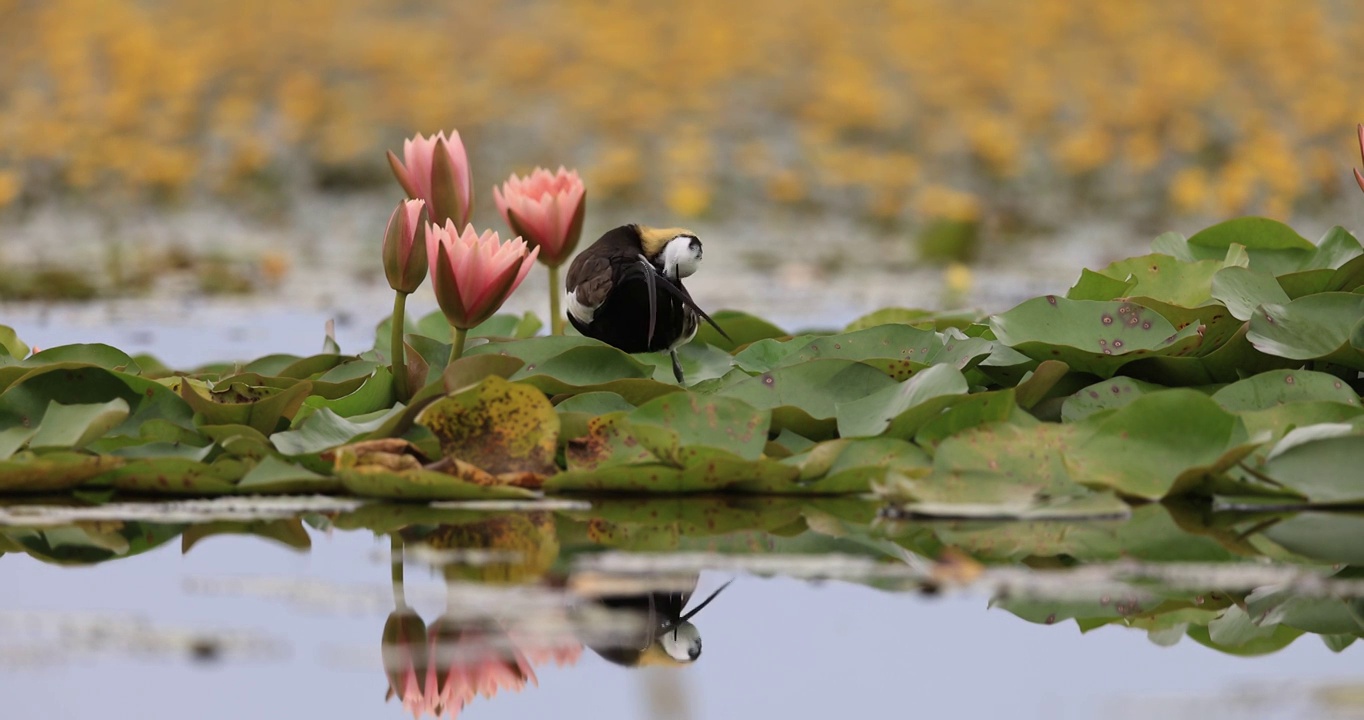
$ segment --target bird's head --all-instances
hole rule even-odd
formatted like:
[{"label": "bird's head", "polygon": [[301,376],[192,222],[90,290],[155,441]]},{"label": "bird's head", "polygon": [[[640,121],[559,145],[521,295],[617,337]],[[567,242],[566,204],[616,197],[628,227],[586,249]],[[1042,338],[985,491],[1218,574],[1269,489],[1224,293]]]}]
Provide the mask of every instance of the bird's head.
[{"label": "bird's head", "polygon": [[639,234],[641,246],[647,259],[662,270],[666,276],[674,278],[686,278],[695,273],[702,258],[702,243],[693,231],[680,228],[653,228],[640,225],[635,226]]}]

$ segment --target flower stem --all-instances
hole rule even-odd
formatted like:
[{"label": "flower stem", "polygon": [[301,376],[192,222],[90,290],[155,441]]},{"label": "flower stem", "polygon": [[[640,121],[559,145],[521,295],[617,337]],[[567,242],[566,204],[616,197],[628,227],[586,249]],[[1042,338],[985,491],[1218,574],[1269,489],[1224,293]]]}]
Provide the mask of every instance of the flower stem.
[{"label": "flower stem", "polygon": [[564,320],[560,308],[561,296],[558,266],[551,266],[547,268],[549,273],[550,315],[550,321],[551,335],[564,335]]},{"label": "flower stem", "polygon": [[448,364],[452,364],[462,356],[465,346],[467,333],[467,329],[452,326],[452,344]]},{"label": "flower stem", "polygon": [[405,328],[405,302],[408,294],[401,291],[395,291],[395,297],[391,320],[391,370],[395,386],[395,392],[399,401],[405,403],[410,399],[411,389],[409,388],[405,354],[404,334]]}]

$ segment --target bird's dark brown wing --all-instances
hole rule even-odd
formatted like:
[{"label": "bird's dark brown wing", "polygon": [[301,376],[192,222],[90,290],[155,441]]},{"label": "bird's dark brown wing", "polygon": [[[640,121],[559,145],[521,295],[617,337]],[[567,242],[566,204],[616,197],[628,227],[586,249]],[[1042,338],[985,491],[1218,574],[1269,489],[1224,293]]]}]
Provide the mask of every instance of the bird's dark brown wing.
[{"label": "bird's dark brown wing", "polygon": [[605,300],[614,286],[615,276],[610,257],[603,253],[594,253],[589,249],[575,258],[571,264],[566,279],[567,291],[573,293],[580,304],[590,307],[599,307]]}]

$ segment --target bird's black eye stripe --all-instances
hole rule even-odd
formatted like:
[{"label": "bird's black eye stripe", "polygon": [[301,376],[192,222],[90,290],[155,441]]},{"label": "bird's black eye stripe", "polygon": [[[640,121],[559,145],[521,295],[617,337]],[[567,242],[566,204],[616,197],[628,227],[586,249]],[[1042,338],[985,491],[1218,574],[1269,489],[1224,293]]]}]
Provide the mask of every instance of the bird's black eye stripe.
[{"label": "bird's black eye stripe", "polygon": [[690,249],[695,250],[700,250],[702,246],[698,238],[692,237],[689,244]]}]

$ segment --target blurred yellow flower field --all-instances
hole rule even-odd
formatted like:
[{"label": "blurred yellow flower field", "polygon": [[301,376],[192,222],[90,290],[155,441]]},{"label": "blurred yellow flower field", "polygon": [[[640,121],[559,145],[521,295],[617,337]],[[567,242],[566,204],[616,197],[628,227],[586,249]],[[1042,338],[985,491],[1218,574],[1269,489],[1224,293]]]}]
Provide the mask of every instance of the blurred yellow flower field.
[{"label": "blurred yellow flower field", "polygon": [[471,148],[478,202],[488,205],[492,183],[537,165],[581,167],[593,199],[649,203],[683,217],[732,214],[744,203],[821,207],[875,220],[959,221],[1022,205],[1040,188],[1057,189],[1086,203],[1143,203],[1165,214],[1288,214],[1346,190],[1355,149],[1354,123],[1364,118],[1357,48],[1364,46],[1364,12],[1349,3],[1282,0],[1035,0],[895,0],[603,1],[414,3],[373,0],[43,0],[0,0],[0,206],[39,203],[62,194],[111,205],[300,187],[343,188],[387,182],[384,153],[410,134],[458,128]]}]

